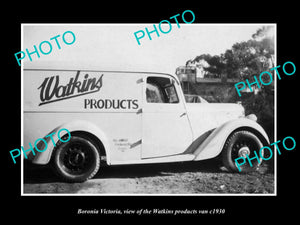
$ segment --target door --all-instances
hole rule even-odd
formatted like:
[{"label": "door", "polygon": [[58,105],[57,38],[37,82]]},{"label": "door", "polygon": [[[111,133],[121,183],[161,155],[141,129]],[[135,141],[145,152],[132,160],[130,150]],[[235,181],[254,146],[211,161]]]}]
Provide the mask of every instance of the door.
[{"label": "door", "polygon": [[169,156],[179,154],[185,151],[192,142],[192,132],[186,111],[185,106],[183,102],[182,95],[178,95],[180,88],[179,84],[172,78],[166,75],[167,76],[148,76],[144,83],[143,94],[142,130],[142,158],[147,158]]}]

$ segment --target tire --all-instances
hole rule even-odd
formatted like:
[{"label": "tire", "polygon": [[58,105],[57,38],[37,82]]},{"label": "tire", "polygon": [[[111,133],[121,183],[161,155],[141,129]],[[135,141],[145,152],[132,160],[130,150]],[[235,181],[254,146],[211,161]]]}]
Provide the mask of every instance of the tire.
[{"label": "tire", "polygon": [[87,180],[92,178],[98,171],[100,166],[100,154],[95,144],[90,140],[86,137],[80,136],[71,136],[71,139],[67,142],[58,142],[54,153],[52,165],[56,173],[67,182],[83,182]]},{"label": "tire", "polygon": [[[222,152],[222,161],[224,166],[230,171],[235,172],[249,172],[256,171],[260,165],[262,161],[262,159],[259,154],[259,150],[263,147],[263,144],[259,138],[253,133],[249,131],[245,130],[241,130],[233,133],[229,136],[224,145]],[[248,155],[249,159],[253,158],[251,161],[252,166],[250,165],[248,160],[246,159],[244,164],[240,166],[241,171],[240,171],[235,163],[235,159],[242,157],[246,158],[246,153]],[[255,155],[254,150],[257,154],[260,162],[256,159],[255,160]],[[261,156],[264,157],[263,151],[261,151]]]}]

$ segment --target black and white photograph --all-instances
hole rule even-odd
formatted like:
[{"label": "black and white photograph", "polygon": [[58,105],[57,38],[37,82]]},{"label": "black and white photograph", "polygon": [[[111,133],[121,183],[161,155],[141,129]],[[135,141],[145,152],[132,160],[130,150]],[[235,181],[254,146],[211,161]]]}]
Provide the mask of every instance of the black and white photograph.
[{"label": "black and white photograph", "polygon": [[[276,195],[276,169],[273,153],[261,148],[274,142],[275,120],[274,112],[276,75],[272,68],[276,67],[276,24],[176,24],[165,20],[158,25],[152,24],[22,24],[23,50],[16,57],[22,66],[23,90],[23,147],[26,151],[23,170],[23,194],[62,194],[85,195],[90,194],[103,195],[204,195],[225,194]],[[263,71],[271,71],[256,77],[252,77]],[[18,157],[16,150],[11,157]],[[193,14],[191,10],[182,15]]]}]

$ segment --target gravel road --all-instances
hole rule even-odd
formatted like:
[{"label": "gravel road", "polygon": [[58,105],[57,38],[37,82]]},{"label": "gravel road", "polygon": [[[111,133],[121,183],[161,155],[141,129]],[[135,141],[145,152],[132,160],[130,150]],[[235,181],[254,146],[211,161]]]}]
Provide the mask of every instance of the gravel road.
[{"label": "gravel road", "polygon": [[206,194],[249,193],[274,194],[274,173],[269,171],[266,165],[261,167],[258,171],[246,174],[228,172],[222,167],[218,167],[217,163],[213,160],[204,160],[206,161],[194,162],[143,165],[115,166],[101,168],[97,175],[92,179],[83,183],[64,183],[54,174],[50,168],[27,164],[24,166],[24,194],[31,193],[51,193],[92,194]]}]

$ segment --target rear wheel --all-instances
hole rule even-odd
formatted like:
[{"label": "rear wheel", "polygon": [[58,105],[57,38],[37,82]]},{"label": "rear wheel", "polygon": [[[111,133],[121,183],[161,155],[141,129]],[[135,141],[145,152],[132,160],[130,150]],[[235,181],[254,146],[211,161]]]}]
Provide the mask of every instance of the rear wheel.
[{"label": "rear wheel", "polygon": [[[234,160],[240,157],[245,157],[245,163],[242,165],[240,165],[241,172],[249,172],[257,170],[261,163],[262,159],[259,154],[259,150],[263,147],[263,145],[259,138],[253,133],[249,131],[245,130],[241,130],[235,132],[228,137],[223,148],[222,155],[222,160],[224,165],[228,170],[236,172],[240,172],[237,167]],[[252,167],[249,163],[248,159],[246,159],[246,155],[248,155],[249,159],[253,158],[251,161]],[[254,150],[257,154],[260,162],[256,159],[255,160],[255,155]],[[262,158],[264,155],[263,151],[261,151]]]},{"label": "rear wheel", "polygon": [[91,178],[98,172],[100,165],[100,155],[95,144],[90,140],[86,137],[78,136],[71,136],[71,139],[67,142],[64,143],[62,142],[57,143],[57,146],[54,154],[53,161],[53,166],[57,174],[65,180],[69,182],[83,182]]}]

